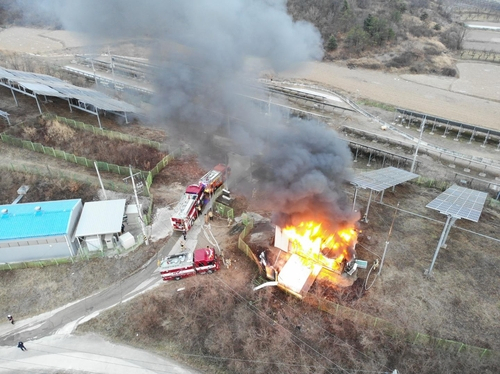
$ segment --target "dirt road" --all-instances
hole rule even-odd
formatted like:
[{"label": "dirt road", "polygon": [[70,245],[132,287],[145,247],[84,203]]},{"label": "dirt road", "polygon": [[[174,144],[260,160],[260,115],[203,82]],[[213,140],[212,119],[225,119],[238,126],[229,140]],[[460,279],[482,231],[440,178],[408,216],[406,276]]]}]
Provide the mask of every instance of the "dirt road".
[{"label": "dirt road", "polygon": [[471,69],[471,65],[478,66],[484,70],[486,64],[476,63],[458,64],[459,71],[464,73],[460,79],[417,75],[413,76],[404,75],[400,76],[383,72],[360,69],[352,69],[331,63],[321,62],[310,62],[294,70],[281,74],[279,78],[284,79],[302,79],[310,82],[328,86],[350,93],[353,98],[367,98],[399,107],[493,129],[500,130],[500,67],[488,64],[488,72],[478,73]]}]

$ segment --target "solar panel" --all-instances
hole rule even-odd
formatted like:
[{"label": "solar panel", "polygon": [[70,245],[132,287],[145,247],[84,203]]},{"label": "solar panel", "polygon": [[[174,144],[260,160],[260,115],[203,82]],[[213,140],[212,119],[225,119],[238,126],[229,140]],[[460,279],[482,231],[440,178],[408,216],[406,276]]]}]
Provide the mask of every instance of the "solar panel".
[{"label": "solar panel", "polygon": [[393,167],[384,168],[363,173],[356,175],[351,179],[351,183],[359,187],[371,189],[378,192],[382,191],[388,188],[418,177],[419,175],[400,169]]},{"label": "solar panel", "polygon": [[453,185],[435,199],[429,203],[426,207],[436,210],[445,215],[450,215],[459,219],[464,218],[478,223],[485,202],[487,197],[487,193],[474,190],[454,185]]},{"label": "solar panel", "polygon": [[52,96],[71,99],[76,99],[82,103],[91,105],[98,109],[119,112],[137,112],[137,108],[132,105],[112,98],[100,92],[85,88],[77,87],[59,79],[48,75],[25,72],[0,68],[0,79],[5,79],[14,82],[40,95]]}]

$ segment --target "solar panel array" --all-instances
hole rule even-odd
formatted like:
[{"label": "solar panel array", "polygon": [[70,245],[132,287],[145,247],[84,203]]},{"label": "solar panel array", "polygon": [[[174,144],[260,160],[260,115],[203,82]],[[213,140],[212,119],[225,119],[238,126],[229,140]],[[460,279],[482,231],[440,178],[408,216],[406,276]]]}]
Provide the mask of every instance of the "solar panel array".
[{"label": "solar panel array", "polygon": [[42,74],[32,73],[0,68],[0,80],[6,80],[11,83],[15,83],[39,95],[52,96],[68,99],[77,99],[80,103],[92,105],[97,109],[109,111],[122,112],[137,112],[137,108],[132,105],[112,98],[100,92],[85,88],[77,87],[57,78]]},{"label": "solar panel array", "polygon": [[447,119],[417,112],[399,108],[396,108],[396,111],[401,114],[421,119],[426,118],[429,123],[431,121],[436,123],[437,122],[445,125],[450,126],[472,130],[476,132],[488,133],[492,135],[500,136],[500,132],[486,128],[468,124]]},{"label": "solar panel array", "polygon": [[478,191],[455,185],[454,184],[425,207],[437,210],[441,213],[446,215],[450,215],[459,219],[464,218],[478,223],[485,202],[487,197],[487,193]]},{"label": "solar panel array", "polygon": [[358,187],[367,188],[379,192],[391,187],[405,182],[418,177],[419,175],[400,169],[393,167],[389,167],[380,169],[355,175],[350,182]]}]

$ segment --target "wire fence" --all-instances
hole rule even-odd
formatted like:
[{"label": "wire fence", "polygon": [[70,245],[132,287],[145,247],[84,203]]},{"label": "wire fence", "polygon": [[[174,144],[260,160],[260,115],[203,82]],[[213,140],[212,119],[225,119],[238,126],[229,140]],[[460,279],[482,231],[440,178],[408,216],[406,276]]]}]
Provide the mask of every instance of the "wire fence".
[{"label": "wire fence", "polygon": [[[96,162],[99,170],[110,172],[122,175],[129,175],[130,173],[129,167],[126,167],[95,160],[88,159],[85,157],[79,156],[60,150],[50,147],[45,146],[39,143],[34,143],[28,140],[24,140],[1,132],[0,136],[1,140],[5,143],[36,152],[42,153],[47,155],[80,165],[93,168],[94,166],[94,162]],[[148,173],[138,169],[133,169],[134,173],[140,172],[143,173]]]},{"label": "wire fence", "polygon": [[93,133],[94,135],[104,136],[111,139],[116,139],[148,146],[160,150],[161,146],[161,143],[147,139],[130,135],[123,133],[115,131],[106,130],[95,126],[56,115],[52,113],[45,113],[41,116],[45,119],[52,119],[65,124],[73,128]]},{"label": "wire fence", "polygon": [[468,60],[474,60],[494,62],[500,63],[500,53],[490,50],[478,50],[468,49],[466,50],[461,50],[460,55],[461,59]]},{"label": "wire fence", "polygon": [[261,269],[260,263],[257,257],[246,243],[244,239],[250,232],[253,228],[254,223],[253,220],[249,220],[240,234],[238,240],[238,248],[246,255],[256,263],[260,271],[262,272],[262,267]]},{"label": "wire fence", "polygon": [[[48,164],[44,167],[34,165],[20,164],[16,165],[12,163],[2,167],[10,171],[49,177],[50,178],[57,178],[65,180],[73,180],[79,182],[86,183],[86,184],[99,186],[99,182],[97,178],[92,178],[81,173],[75,173],[55,168],[51,168]],[[132,187],[122,182],[118,182],[102,179],[103,184],[106,189],[124,193],[132,193]]]},{"label": "wire fence", "polygon": [[232,221],[234,218],[234,212],[233,208],[218,202],[214,202],[214,207],[215,213],[222,217],[231,219]]},{"label": "wire fence", "polygon": [[41,268],[49,266],[59,265],[69,263],[75,263],[81,261],[87,261],[96,258],[101,258],[116,255],[120,255],[132,252],[144,243],[144,236],[141,234],[135,236],[136,242],[134,245],[126,250],[119,246],[115,246],[113,250],[90,251],[85,247],[81,247],[76,256],[68,257],[38,260],[8,263],[0,263],[0,271],[5,270],[10,270],[32,268]]},{"label": "wire fence", "polygon": [[[82,157],[60,150],[50,147],[45,146],[39,143],[35,143],[8,135],[4,133],[0,133],[0,139],[5,143],[36,152],[41,153],[86,167],[94,168],[96,164],[98,170],[121,175],[130,175],[130,168],[128,167],[112,164],[102,161],[93,160]],[[172,153],[167,155],[161,160],[157,164],[151,171],[145,171],[138,169],[131,169],[134,174],[139,173],[144,179],[146,181],[147,193],[149,195],[150,186],[152,185],[154,177],[173,159],[174,159],[176,154],[180,154],[180,148]]]},{"label": "wire fence", "polygon": [[143,171],[142,175],[145,181],[148,194],[150,196],[150,188],[153,182],[155,176],[159,174],[169,163],[172,160],[176,157],[182,154],[181,148],[179,148],[165,156],[162,160],[160,160],[154,168],[147,172]]},{"label": "wire fence", "polygon": [[388,321],[330,301],[321,298],[314,295],[308,294],[303,300],[309,304],[316,307],[321,310],[337,317],[351,320],[357,324],[362,324],[365,326],[378,329],[390,336],[396,338],[403,340],[414,345],[417,344],[442,349],[456,353],[468,353],[476,356],[480,358],[490,357],[498,354],[489,349],[474,346],[452,340],[439,338],[418,332],[412,331],[399,327]]}]

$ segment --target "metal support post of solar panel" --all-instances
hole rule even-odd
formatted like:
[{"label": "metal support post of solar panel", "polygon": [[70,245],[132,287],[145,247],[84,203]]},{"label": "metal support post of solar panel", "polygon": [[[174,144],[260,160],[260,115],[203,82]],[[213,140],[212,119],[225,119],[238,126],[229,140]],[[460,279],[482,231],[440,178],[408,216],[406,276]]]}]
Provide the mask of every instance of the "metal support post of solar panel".
[{"label": "metal support post of solar panel", "polygon": [[485,146],[487,140],[493,136],[494,136],[500,139],[500,131],[496,131],[491,129],[469,124],[451,120],[444,118],[400,108],[396,108],[396,116],[398,113],[404,116],[409,117],[409,122],[412,119],[416,119],[423,120],[426,116],[427,122],[433,124],[432,128],[431,133],[434,133],[435,127],[443,125],[446,126],[445,135],[448,133],[448,128],[455,128],[458,133],[457,138],[462,134],[464,130],[468,130],[471,134],[471,139],[470,137],[469,143],[473,140],[478,133],[483,134],[484,138],[483,146]]},{"label": "metal support post of solar panel", "polygon": [[456,220],[463,218],[474,222],[478,222],[484,206],[487,197],[487,193],[455,185],[453,185],[428,204],[426,208],[434,209],[447,216],[445,224],[432,261],[429,269],[425,271],[426,275],[431,276],[434,265],[441,247],[446,248],[446,241],[450,231]]},{"label": "metal support post of solar panel", "polygon": [[[397,161],[397,168],[399,169],[401,164],[403,167],[407,164],[412,163],[412,158],[382,149],[371,146],[358,142],[351,140],[347,140],[349,146],[354,153],[354,162],[358,162],[358,158],[360,150],[364,153],[368,155],[368,160],[369,162],[367,166],[371,166],[370,162],[377,157],[382,157],[382,167],[384,167],[388,158],[389,161],[393,160]],[[417,167],[421,164],[417,159],[416,163]]]},{"label": "metal support post of solar panel", "polygon": [[357,193],[358,188],[370,189],[369,199],[365,213],[363,216],[362,221],[368,223],[368,214],[372,198],[373,192],[381,193],[380,203],[382,202],[384,191],[388,188],[393,187],[393,192],[396,185],[400,184],[419,177],[419,175],[411,172],[393,167],[385,168],[358,174],[353,177],[350,181],[355,187],[355,191],[353,205],[353,210],[355,209]]}]

